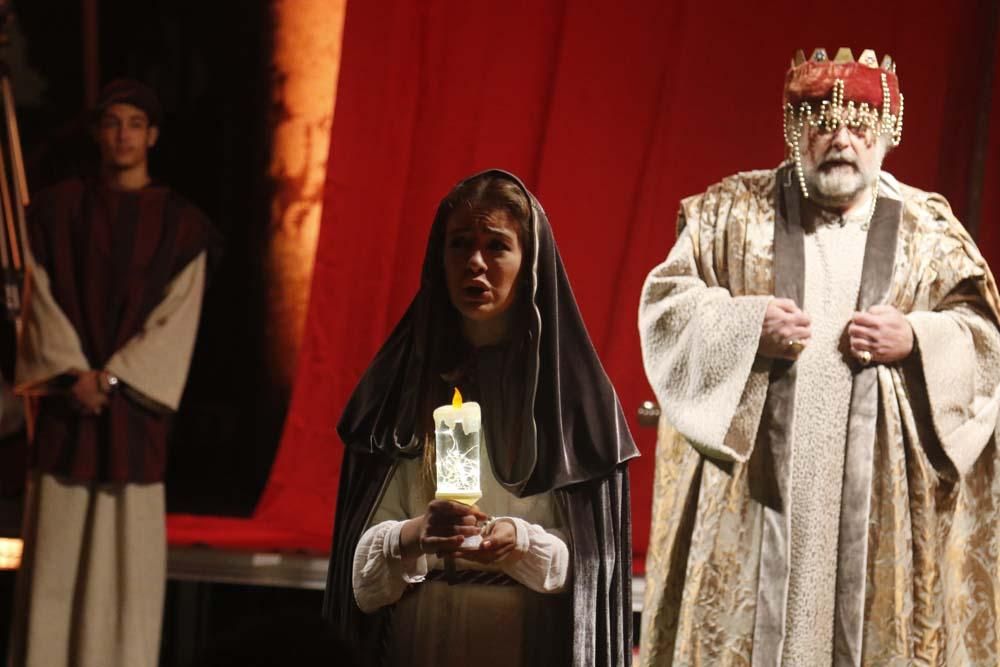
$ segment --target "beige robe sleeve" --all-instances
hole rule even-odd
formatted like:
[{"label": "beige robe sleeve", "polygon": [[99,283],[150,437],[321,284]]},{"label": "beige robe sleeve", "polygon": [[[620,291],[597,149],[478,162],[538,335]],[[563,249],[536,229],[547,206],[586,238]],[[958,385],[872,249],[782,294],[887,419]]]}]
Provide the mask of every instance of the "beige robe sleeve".
[{"label": "beige robe sleeve", "polygon": [[645,371],[668,422],[703,454],[721,460],[743,462],[749,458],[763,409],[770,363],[757,355],[761,326],[770,296],[733,296],[726,288],[708,286],[698,275],[689,228],[685,227],[665,262],[653,269],[643,287],[639,312],[639,328]]},{"label": "beige robe sleeve", "polygon": [[206,256],[204,251],[181,271],[166,288],[164,298],[148,317],[141,331],[129,340],[109,360],[104,368],[117,376],[131,389],[157,405],[173,411],[178,407],[186,380],[195,341],[201,309],[206,269]]},{"label": "beige robe sleeve", "polygon": [[533,524],[518,517],[498,517],[497,521],[508,521],[515,527],[516,543],[515,550],[497,562],[503,572],[535,592],[546,594],[559,593],[566,590],[570,582],[571,563],[566,542],[560,531]]},{"label": "beige robe sleeve", "polygon": [[56,302],[51,292],[49,276],[42,266],[33,263],[29,273],[29,288],[25,308],[22,335],[16,362],[15,377],[15,389],[17,393],[28,394],[44,393],[47,383],[56,377],[72,370],[82,371],[89,369],[90,365],[83,352],[79,337],[72,324]]},{"label": "beige robe sleeve", "polygon": [[964,475],[974,464],[994,433],[1000,413],[1000,387],[996,384],[1000,373],[1000,333],[994,323],[966,303],[938,312],[912,312],[906,316],[912,327],[915,339],[915,360],[920,366],[930,411],[930,418],[944,452],[960,474]]}]

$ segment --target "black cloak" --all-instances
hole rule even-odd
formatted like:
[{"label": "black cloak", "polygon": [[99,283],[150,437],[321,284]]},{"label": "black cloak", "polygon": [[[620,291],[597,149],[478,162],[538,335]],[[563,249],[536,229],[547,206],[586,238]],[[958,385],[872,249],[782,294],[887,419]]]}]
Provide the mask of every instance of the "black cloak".
[{"label": "black cloak", "polygon": [[[564,510],[571,537],[572,589],[565,639],[575,667],[631,665],[632,628],[631,583],[631,520],[627,461],[638,454],[618,400],[587,333],[554,242],[551,228],[540,204],[514,175],[493,169],[483,173],[508,179],[522,189],[531,204],[530,230],[523,242],[524,273],[520,277],[523,334],[505,348],[480,355],[470,374],[491,379],[477,384],[483,409],[485,439],[496,480],[519,497],[552,491]],[[438,209],[431,229],[418,294],[361,379],[338,424],[338,433],[345,445],[323,615],[335,625],[341,637],[370,655],[380,654],[389,616],[386,609],[367,616],[356,605],[351,584],[354,551],[388,481],[397,457],[422,455],[419,418],[428,402],[418,394],[430,369],[431,323],[457,316],[448,298],[443,267],[445,225],[451,211],[447,197]]]}]

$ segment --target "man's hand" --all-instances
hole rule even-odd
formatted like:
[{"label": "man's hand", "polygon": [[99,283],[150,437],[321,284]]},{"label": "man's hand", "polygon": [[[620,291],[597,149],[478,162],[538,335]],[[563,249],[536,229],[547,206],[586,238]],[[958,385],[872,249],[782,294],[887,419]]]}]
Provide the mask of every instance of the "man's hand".
[{"label": "man's hand", "polygon": [[75,406],[80,413],[87,415],[100,415],[108,402],[108,396],[101,389],[99,379],[101,371],[89,370],[78,372],[76,381],[71,388],[71,393]]},{"label": "man's hand", "polygon": [[[864,363],[874,363],[891,364],[905,359],[912,352],[914,343],[912,327],[900,311],[889,305],[876,305],[869,308],[867,312],[854,314],[847,329],[851,353]],[[866,361],[865,352],[871,355],[871,359]]]},{"label": "man's hand", "polygon": [[484,521],[488,518],[475,507],[452,501],[434,500],[428,504],[425,514],[406,521],[401,529],[400,538],[402,555],[407,558],[413,558],[423,554],[449,554],[458,549],[466,536],[476,535],[480,533],[479,522]]},{"label": "man's hand", "polygon": [[765,357],[795,360],[811,339],[811,321],[808,315],[804,312],[791,299],[775,298],[768,303],[761,331],[758,353]]},{"label": "man's hand", "polygon": [[514,525],[511,521],[502,519],[493,523],[490,532],[484,536],[484,540],[478,550],[467,550],[459,551],[453,555],[460,558],[483,564],[491,564],[503,558],[515,550],[516,546],[516,530]]}]

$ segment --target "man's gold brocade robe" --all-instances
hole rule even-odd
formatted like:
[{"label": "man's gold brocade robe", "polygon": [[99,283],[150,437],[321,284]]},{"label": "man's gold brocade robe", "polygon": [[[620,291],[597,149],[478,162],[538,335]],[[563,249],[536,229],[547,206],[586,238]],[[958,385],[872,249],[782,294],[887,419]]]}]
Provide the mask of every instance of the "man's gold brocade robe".
[{"label": "man's gold brocade robe", "polygon": [[[678,240],[666,261],[651,272],[643,289],[639,320],[646,371],[663,410],[659,436],[641,639],[641,665],[777,665],[783,663],[791,556],[790,525],[795,512],[788,486],[796,450],[793,423],[810,416],[795,414],[796,364],[756,355],[764,312],[772,295],[802,301],[805,266],[799,210],[802,204],[794,171],[786,165],[776,170],[740,173],[681,203]],[[857,310],[888,303],[905,314],[914,331],[914,352],[901,364],[861,366],[846,353],[842,362],[851,368],[851,394],[830,400],[849,401],[840,507],[829,508],[839,516],[832,659],[834,665],[998,665],[1000,661],[1000,464],[994,432],[1000,407],[1000,295],[985,261],[942,197],[910,188],[885,175],[865,247]]]}]

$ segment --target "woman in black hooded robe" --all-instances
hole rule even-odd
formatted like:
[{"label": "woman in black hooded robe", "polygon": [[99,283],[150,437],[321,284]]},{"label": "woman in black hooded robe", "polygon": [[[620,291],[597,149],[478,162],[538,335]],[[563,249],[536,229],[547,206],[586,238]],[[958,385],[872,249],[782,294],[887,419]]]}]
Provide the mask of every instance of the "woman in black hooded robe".
[{"label": "woman in black hooded robe", "polygon": [[[627,461],[638,455],[616,396],[587,335],[541,206],[516,177],[495,169],[461,181],[441,203],[432,226],[419,290],[408,310],[355,389],[337,428],[346,446],[342,467],[325,610],[344,638],[356,646],[365,664],[479,663],[592,666],[631,664],[631,537]],[[483,407],[483,508],[493,501],[522,512],[507,522],[491,522],[483,554],[456,560],[458,573],[443,574],[443,561],[432,556],[415,569],[412,549],[452,551],[458,535],[483,516],[454,504],[433,502],[433,483],[424,471],[432,456],[431,409],[448,402],[455,386]],[[469,327],[470,312],[491,298],[475,294],[478,264],[502,244],[483,222],[499,217],[515,222],[520,268],[499,339],[495,327]],[[450,255],[476,255],[474,244],[482,243],[482,251],[450,288],[446,264]],[[488,584],[474,571],[483,569],[496,574]],[[534,558],[535,566],[514,565]]]}]

